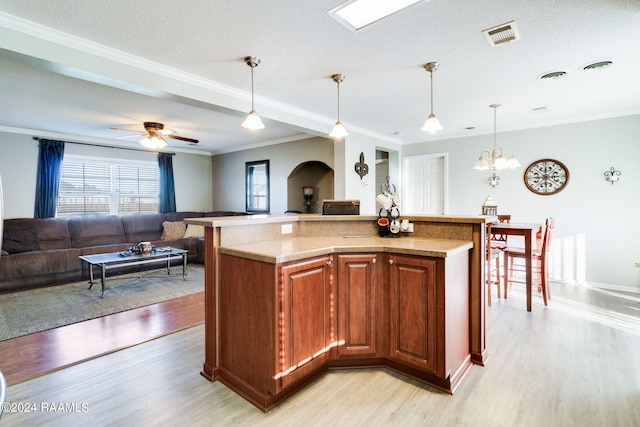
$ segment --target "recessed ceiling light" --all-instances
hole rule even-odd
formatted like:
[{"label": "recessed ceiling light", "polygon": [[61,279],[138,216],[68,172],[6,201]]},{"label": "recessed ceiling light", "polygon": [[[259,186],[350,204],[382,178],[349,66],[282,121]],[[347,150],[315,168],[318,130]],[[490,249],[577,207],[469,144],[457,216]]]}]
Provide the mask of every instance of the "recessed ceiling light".
[{"label": "recessed ceiling light", "polygon": [[604,61],[599,61],[585,65],[582,69],[585,70],[593,70],[600,69],[608,67],[613,64],[612,61],[606,60],[602,60]]},{"label": "recessed ceiling light", "polygon": [[545,73],[538,76],[537,78],[542,80],[547,79],[555,79],[563,77],[568,73],[564,71],[553,71],[551,72]]},{"label": "recessed ceiling light", "polygon": [[370,24],[393,14],[423,0],[396,0],[392,1],[384,0],[351,0],[327,12],[332,17],[352,31],[355,32]]}]

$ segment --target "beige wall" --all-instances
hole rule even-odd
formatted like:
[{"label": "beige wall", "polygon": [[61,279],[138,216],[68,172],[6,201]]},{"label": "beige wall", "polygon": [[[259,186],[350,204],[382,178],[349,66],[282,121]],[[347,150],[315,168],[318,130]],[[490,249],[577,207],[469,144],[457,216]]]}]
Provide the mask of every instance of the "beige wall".
[{"label": "beige wall", "polygon": [[272,214],[283,214],[287,209],[287,179],[292,171],[301,163],[314,160],[323,162],[334,169],[334,161],[333,140],[317,137],[252,149],[218,155],[213,157],[213,178],[214,210],[245,211],[245,163],[251,161],[270,160],[270,209]]}]

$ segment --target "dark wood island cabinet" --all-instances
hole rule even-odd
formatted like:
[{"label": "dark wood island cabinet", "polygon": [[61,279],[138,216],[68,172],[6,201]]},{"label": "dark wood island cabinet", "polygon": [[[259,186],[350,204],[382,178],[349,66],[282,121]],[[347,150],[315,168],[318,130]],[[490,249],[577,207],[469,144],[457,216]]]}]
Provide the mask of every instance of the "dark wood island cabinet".
[{"label": "dark wood island cabinet", "polygon": [[340,236],[304,236],[225,245],[212,227],[207,227],[207,269],[215,269],[207,278],[205,296],[207,307],[206,322],[207,356],[202,375],[211,380],[218,380],[264,411],[269,410],[328,370],[364,367],[384,367],[450,393],[454,391],[472,364],[470,345],[470,291],[473,242],[463,240],[422,238],[384,239],[375,236],[346,239]]}]

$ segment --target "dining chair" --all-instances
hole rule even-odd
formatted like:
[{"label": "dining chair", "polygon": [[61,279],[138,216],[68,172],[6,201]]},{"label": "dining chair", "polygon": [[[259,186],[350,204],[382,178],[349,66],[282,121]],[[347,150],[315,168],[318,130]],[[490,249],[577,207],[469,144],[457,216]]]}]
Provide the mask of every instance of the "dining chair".
[{"label": "dining chair", "polygon": [[[491,229],[492,223],[488,223],[486,228],[487,236],[487,242],[485,250],[486,258],[486,275],[487,297],[487,303],[490,307],[492,303],[492,284],[494,283],[493,278],[495,274],[495,280],[497,291],[497,297],[501,299],[500,278],[500,257],[501,253],[500,249],[492,247],[491,240],[492,242],[492,236]],[[495,264],[495,268],[491,267]]]},{"label": "dining chair", "polygon": [[[504,249],[507,245],[507,235],[493,233],[490,240],[491,246],[498,249]],[[497,216],[499,223],[510,223],[511,218],[511,214],[501,214]]]},{"label": "dining chair", "polygon": [[[550,298],[550,293],[548,281],[549,271],[549,265],[548,258],[555,222],[554,218],[548,218],[545,223],[540,232],[541,238],[540,244],[537,244],[532,253],[532,257],[533,269],[536,274],[538,289],[542,291],[544,305],[547,306]],[[513,281],[514,259],[525,259],[525,253],[523,248],[510,247],[508,246],[502,250],[504,270],[503,278],[504,282],[504,297],[507,298],[508,286]]]}]

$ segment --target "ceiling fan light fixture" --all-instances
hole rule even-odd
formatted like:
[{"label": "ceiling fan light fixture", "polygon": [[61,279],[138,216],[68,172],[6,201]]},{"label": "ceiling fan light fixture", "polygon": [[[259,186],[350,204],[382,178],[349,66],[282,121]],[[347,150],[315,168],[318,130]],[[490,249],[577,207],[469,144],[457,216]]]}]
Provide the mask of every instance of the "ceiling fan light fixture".
[{"label": "ceiling fan light fixture", "polygon": [[251,68],[251,110],[245,120],[242,124],[243,127],[254,130],[262,129],[265,127],[260,118],[256,112],[254,106],[254,68],[260,64],[260,59],[256,57],[252,56],[248,56],[244,58],[245,63]]},{"label": "ceiling fan light fixture", "polygon": [[143,138],[140,142],[141,144],[147,148],[156,150],[159,149],[163,148],[169,144],[162,138],[156,135],[150,135],[150,136]]}]

